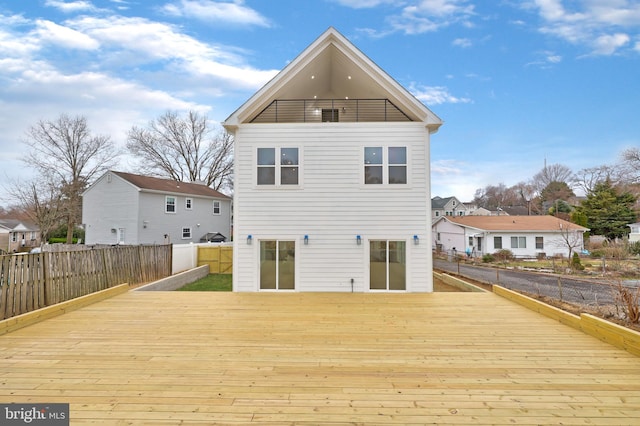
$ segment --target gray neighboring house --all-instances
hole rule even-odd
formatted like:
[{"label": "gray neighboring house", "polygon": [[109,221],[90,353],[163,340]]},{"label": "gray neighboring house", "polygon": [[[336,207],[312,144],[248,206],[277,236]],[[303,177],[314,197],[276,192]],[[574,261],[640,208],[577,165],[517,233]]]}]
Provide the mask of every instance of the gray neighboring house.
[{"label": "gray neighboring house", "polygon": [[221,233],[230,241],[231,231],[231,198],[203,184],[182,182],[114,171],[108,171],[87,189],[83,194],[83,206],[82,213],[86,244],[173,244],[196,243],[205,235]]},{"label": "gray neighboring house", "polygon": [[466,205],[460,201],[454,196],[444,198],[437,196],[431,199],[432,220],[434,220],[444,216],[464,216],[468,214],[468,209]]}]

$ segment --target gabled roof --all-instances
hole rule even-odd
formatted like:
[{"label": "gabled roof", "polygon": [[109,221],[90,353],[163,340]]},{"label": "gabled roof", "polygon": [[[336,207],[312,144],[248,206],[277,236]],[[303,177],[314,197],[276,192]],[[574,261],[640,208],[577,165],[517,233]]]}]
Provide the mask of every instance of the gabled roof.
[{"label": "gabled roof", "polygon": [[229,197],[203,184],[179,182],[174,180],[145,176],[122,172],[110,171],[106,173],[112,173],[130,183],[141,190],[168,193],[175,193],[198,196],[229,199]]},{"label": "gabled roof", "polygon": [[388,99],[414,121],[424,122],[432,134],[436,132],[443,121],[379,67],[334,28],[330,27],[298,56],[240,107],[226,119],[223,125],[232,132],[239,125],[246,122],[270,104],[273,100],[326,98],[345,99]]},{"label": "gabled roof", "polygon": [[[438,196],[437,196],[431,199],[432,210],[433,209],[441,209],[445,207],[451,200],[457,200],[457,198],[453,196],[451,197],[442,198]],[[462,204],[464,203],[459,203]]]},{"label": "gabled roof", "polygon": [[0,219],[0,227],[6,229],[10,231],[35,231],[39,230],[38,226],[32,223],[27,221],[23,221],[15,219]]},{"label": "gabled roof", "polygon": [[443,219],[462,226],[488,231],[497,231],[518,232],[535,231],[560,232],[562,225],[562,230],[588,231],[589,229],[573,223],[548,215],[542,216],[465,216],[447,217]]}]

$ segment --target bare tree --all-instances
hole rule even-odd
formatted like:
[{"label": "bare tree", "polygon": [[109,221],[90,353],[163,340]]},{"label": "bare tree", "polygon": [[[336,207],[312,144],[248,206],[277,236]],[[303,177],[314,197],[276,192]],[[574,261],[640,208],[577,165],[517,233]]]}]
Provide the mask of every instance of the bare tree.
[{"label": "bare tree", "polygon": [[81,212],[81,193],[92,179],[112,166],[118,154],[109,136],[93,136],[88,127],[86,118],[81,116],[71,117],[62,113],[56,121],[40,120],[37,124],[27,129],[25,142],[31,148],[24,161],[39,172],[41,181],[51,182],[55,184],[59,190],[59,199],[63,202],[62,207],[67,220],[67,243],[71,243],[75,225],[80,222]]},{"label": "bare tree", "polygon": [[622,167],[627,178],[631,183],[640,183],[640,148],[630,148],[624,151],[622,155]]},{"label": "bare tree", "polygon": [[42,242],[47,241],[51,232],[63,222],[65,218],[65,212],[62,208],[63,204],[60,200],[60,192],[56,185],[52,182],[44,182],[38,179],[35,179],[28,182],[13,181],[8,189],[9,194],[19,205],[24,214],[39,227]]},{"label": "bare tree", "polygon": [[574,175],[571,169],[566,166],[559,164],[554,164],[547,166],[545,163],[545,167],[533,177],[532,182],[538,192],[540,192],[552,182],[561,182],[565,183],[570,187],[574,187]]},{"label": "bare tree", "polygon": [[480,207],[483,207],[490,210],[494,210],[503,207],[517,205],[519,196],[515,187],[508,187],[503,183],[496,185],[488,185],[484,188],[477,189],[474,196],[473,203]]},{"label": "bare tree", "polygon": [[615,184],[621,182],[624,174],[622,171],[620,166],[615,166],[604,165],[595,167],[582,169],[575,174],[575,183],[577,187],[583,190],[586,195],[592,192],[596,184],[607,181],[607,180]]},{"label": "bare tree", "polygon": [[182,118],[175,112],[167,112],[156,120],[152,120],[146,128],[133,127],[128,134],[127,147],[132,154],[141,160],[141,167],[144,172],[154,175],[167,177],[179,181],[201,181],[217,190],[229,183],[233,168],[233,138],[228,133],[221,131],[212,137],[213,130],[206,116],[190,110],[186,117]]},{"label": "bare tree", "polygon": [[535,198],[539,195],[535,187],[532,183],[523,181],[515,185],[514,188],[521,200],[527,207],[528,215],[532,215],[532,208],[535,206],[534,203]]},{"label": "bare tree", "polygon": [[560,248],[566,248],[568,251],[568,261],[570,265],[573,253],[573,252],[584,247],[584,240],[583,233],[576,230],[572,228],[571,224],[566,224],[559,221],[558,224],[560,239],[551,244]]}]

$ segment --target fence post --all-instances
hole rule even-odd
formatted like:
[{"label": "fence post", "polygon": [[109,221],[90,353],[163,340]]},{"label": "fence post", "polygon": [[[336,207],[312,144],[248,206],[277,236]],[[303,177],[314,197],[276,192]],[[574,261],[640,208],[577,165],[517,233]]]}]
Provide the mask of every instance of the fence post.
[{"label": "fence post", "polygon": [[563,301],[563,295],[562,288],[561,279],[558,275],[557,280],[559,289],[559,293],[560,301]]},{"label": "fence post", "polygon": [[499,276],[499,269],[500,268],[496,267],[496,281],[498,285],[500,283]]}]

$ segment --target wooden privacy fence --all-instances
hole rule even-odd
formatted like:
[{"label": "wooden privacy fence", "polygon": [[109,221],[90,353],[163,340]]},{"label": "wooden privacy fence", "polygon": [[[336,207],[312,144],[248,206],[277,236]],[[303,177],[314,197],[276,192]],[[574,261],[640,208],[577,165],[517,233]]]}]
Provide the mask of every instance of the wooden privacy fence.
[{"label": "wooden privacy fence", "polygon": [[233,246],[198,246],[197,266],[209,265],[209,272],[212,274],[232,274],[233,254]]},{"label": "wooden privacy fence", "polygon": [[0,320],[8,318],[125,283],[134,284],[152,281],[171,275],[171,263],[172,249],[170,244],[158,246],[121,246],[69,252],[48,252],[31,254],[0,256]]}]

